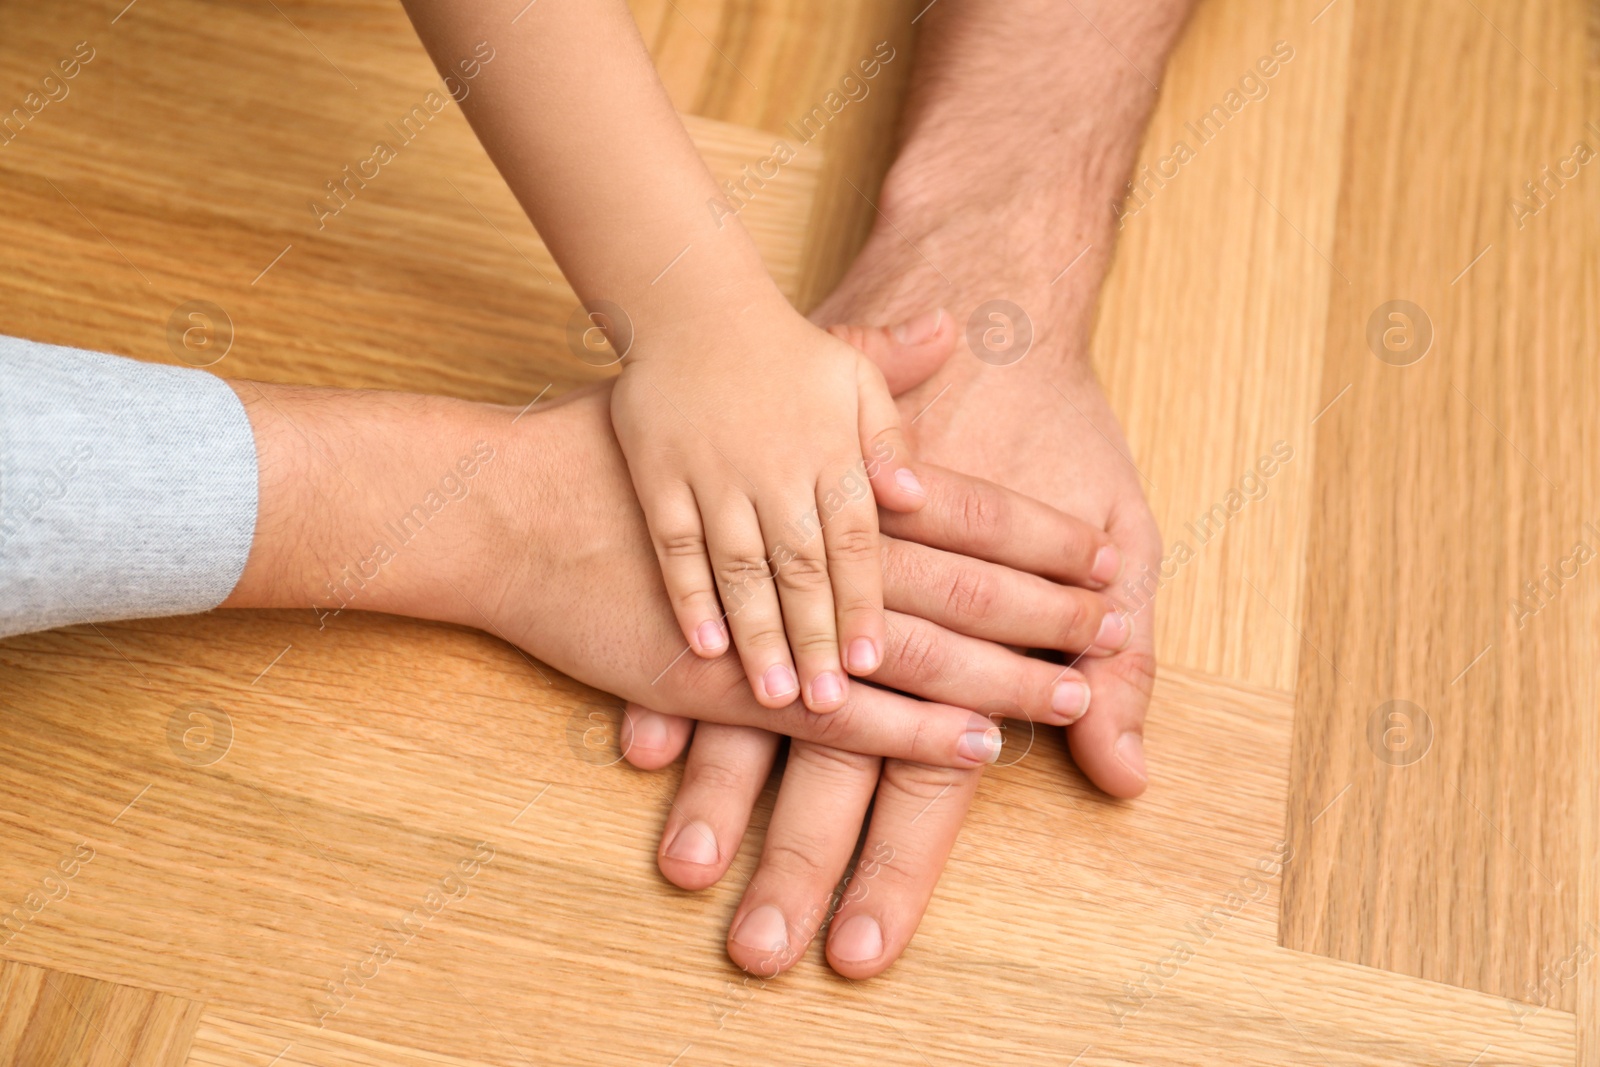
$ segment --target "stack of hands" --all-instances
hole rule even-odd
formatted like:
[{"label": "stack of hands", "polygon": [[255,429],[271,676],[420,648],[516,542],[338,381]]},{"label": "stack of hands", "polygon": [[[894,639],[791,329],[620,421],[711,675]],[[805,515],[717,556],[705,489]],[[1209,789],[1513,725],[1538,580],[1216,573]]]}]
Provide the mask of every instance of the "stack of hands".
[{"label": "stack of hands", "polygon": [[[1153,580],[1161,546],[1124,438],[1088,366],[1087,339],[1112,240],[1110,204],[1130,164],[1154,91],[1135,63],[1159,69],[1185,12],[1185,0],[1086,1],[1090,15],[1046,3],[939,5],[925,20],[901,152],[882,189],[877,230],[837,291],[806,321],[777,293],[737,218],[713,209],[722,197],[672,110],[623,3],[525,8],[515,37],[503,35],[507,5],[408,0],[406,8],[442,70],[492,36],[499,56],[461,105],[580,295],[620,307],[627,328],[609,321],[621,377],[524,412],[435,398],[238,385],[262,451],[259,529],[292,533],[258,545],[228,606],[302,606],[368,531],[408,506],[404,472],[447,470],[461,453],[489,454],[470,496],[390,564],[359,606],[479,625],[582,681],[627,699],[622,752],[635,767],[658,769],[687,752],[686,773],[660,844],[660,870],[680,887],[703,889],[726,872],[784,736],[793,739],[765,849],[728,934],[731,958],[763,976],[791,967],[825,924],[831,966],[855,979],[881,973],[909,944],[985,766],[1002,757],[999,715],[1065,728],[1077,767],[1109,795],[1132,798],[1147,784],[1141,732],[1153,677]],[[873,805],[857,879],[870,876],[871,892],[834,896]],[[334,512],[335,482],[380,487]],[[1062,77],[1058,56],[1077,56],[1090,76]],[[994,149],[974,175],[973,145]],[[1108,53],[1102,27],[1124,43]]]}]

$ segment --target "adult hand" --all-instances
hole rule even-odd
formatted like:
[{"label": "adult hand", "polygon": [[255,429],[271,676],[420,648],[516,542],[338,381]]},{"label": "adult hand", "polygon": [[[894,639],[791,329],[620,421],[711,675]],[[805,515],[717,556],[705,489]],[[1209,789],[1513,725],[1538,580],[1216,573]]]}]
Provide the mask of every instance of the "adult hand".
[{"label": "adult hand", "polygon": [[[773,711],[756,704],[731,657],[709,662],[685,653],[619,448],[609,429],[606,388],[586,390],[530,413],[428,397],[305,389],[235,382],[256,430],[262,480],[257,539],[244,575],[225,607],[312,606],[327,617],[349,606],[440,619],[486,628],[590,685],[678,712],[734,724],[755,724],[856,751],[904,756],[935,765],[979,767],[999,756],[999,733],[989,720],[965,709],[1001,695],[1047,721],[1070,722],[1079,707],[1057,713],[1051,703],[1081,675],[939,627],[939,618],[965,619],[961,604],[948,608],[922,588],[944,580],[963,589],[1017,587],[1015,600],[1061,629],[1061,644],[1076,648],[1091,643],[1108,605],[1102,594],[1072,589],[926,549],[893,547],[897,575],[886,588],[890,612],[891,647],[874,679],[942,703],[929,703],[870,686],[858,686],[841,710],[819,716],[798,703]],[[1090,566],[1105,536],[1040,508],[1036,520],[1054,525],[1058,541],[1078,544],[1079,556],[1055,564],[1063,577]],[[949,352],[944,346],[924,350],[924,367]],[[946,477],[931,469],[927,479],[945,496]],[[996,620],[990,633],[1004,640],[1009,631]]]},{"label": "adult hand", "polygon": [[[831,922],[827,953],[834,969],[851,978],[870,978],[893,964],[914,935],[975,791],[979,772],[935,768],[904,760],[884,760],[810,742],[793,743],[758,867],[729,928],[729,957],[751,972],[767,978],[793,965],[822,927]],[[657,861],[666,878],[687,889],[699,889],[718,881],[732,861],[781,740],[765,730],[688,722],[630,704],[621,738],[630,763],[650,769],[675,760],[694,731],[685,773],[662,835]],[[1062,530],[1039,520],[1052,511],[1035,501],[985,483],[942,477],[934,483],[929,508],[917,516],[882,516],[885,529],[962,554],[1097,587],[1114,579],[1123,566],[1121,553],[1112,543],[1062,543]],[[999,588],[946,586],[956,594],[947,601],[971,606],[968,617],[942,620],[954,628],[1029,647],[1063,646]],[[881,334],[841,327],[836,332],[867,350],[884,367],[892,388],[906,385],[916,349],[882,343]],[[1113,661],[1131,642],[1112,614],[1100,616],[1094,643],[1083,657],[1072,657],[1086,674],[1098,663]],[[849,863],[869,802],[873,812],[860,860],[835,914],[831,895]],[[940,340],[955,334],[949,316],[929,316],[910,330]],[[1002,637],[983,616],[988,613],[1015,623]],[[959,516],[955,525],[934,529],[926,520],[932,515]],[[1024,716],[1049,725],[1061,721],[1025,710]],[[886,578],[895,581],[894,554],[886,554]],[[915,581],[908,588],[925,591],[940,586]],[[986,712],[1006,707],[1003,701],[990,698]],[[1064,559],[1085,561],[1064,569]]]},{"label": "adult hand", "polygon": [[[1088,365],[1089,328],[1114,239],[1108,207],[1119,202],[1154,96],[1153,89],[1191,0],[1084,0],[1064,7],[1049,0],[976,2],[931,8],[921,28],[910,96],[901,124],[902,148],[877,203],[879,225],[844,281],[812,316],[817,323],[902,321],[942,304],[977,343],[972,359],[954,360],[920,387],[900,395],[903,419],[922,457],[989,478],[1100,525],[1115,539],[1125,568],[1116,582],[1131,631],[1118,654],[1081,663],[1093,691],[1090,709],[1067,733],[1074,759],[1090,779],[1115,796],[1136,796],[1148,782],[1141,736],[1153,677],[1154,596],[1161,544],[1125,440]],[[760,866],[734,919],[728,951],[735,960],[764,974],[792,964],[817,929],[859,830],[859,812],[874,789],[879,763],[795,745],[801,763],[787,771]],[[831,930],[827,954],[836,971],[866,978],[887,968],[910,940],[975,789],[977,772],[918,768],[891,759],[884,766],[867,847]],[[706,884],[725,870],[760,782],[729,780],[723,789],[703,788],[697,766],[739,741],[753,748],[761,739],[702,726],[662,845],[661,867],[679,885]],[[723,825],[718,857],[694,867],[674,853],[683,829],[701,813]],[[813,764],[832,766],[835,826],[794,816],[803,803],[816,803]],[[661,763],[677,755],[687,732],[648,757]],[[976,173],[969,164],[975,145],[984,146],[986,166]],[[785,872],[800,872],[801,889],[785,891]],[[1072,56],[1075,75],[1062,76],[1060,57]],[[929,799],[908,822],[904,814],[925,794]],[[1026,321],[1032,350],[1016,342]],[[1003,512],[988,518],[999,529],[1009,521]],[[878,364],[893,382],[893,358]],[[999,326],[998,350],[985,344]]]}]

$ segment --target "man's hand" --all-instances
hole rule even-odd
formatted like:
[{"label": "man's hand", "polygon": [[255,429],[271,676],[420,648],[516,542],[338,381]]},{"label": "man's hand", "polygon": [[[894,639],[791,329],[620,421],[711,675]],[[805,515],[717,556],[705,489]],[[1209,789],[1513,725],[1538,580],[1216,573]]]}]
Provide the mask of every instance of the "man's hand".
[{"label": "man's hand", "polygon": [[[811,317],[820,324],[901,322],[940,306],[957,313],[933,329],[958,330],[974,338],[973,356],[953,359],[920,388],[901,394],[902,416],[922,457],[989,478],[1103,526],[1120,549],[1121,576],[1115,580],[1132,633],[1111,635],[1121,651],[1079,663],[1093,684],[1090,710],[1068,733],[1074,758],[1093,781],[1116,796],[1136,796],[1147,784],[1141,734],[1153,674],[1154,582],[1161,544],[1124,437],[1089,368],[1087,339],[1113,240],[1111,206],[1120,201],[1165,60],[1192,0],[968,0],[931,6],[922,28],[898,157],[880,195],[878,228],[840,286]],[[868,799],[877,796],[867,842],[829,933],[828,958],[834,969],[853,979],[877,975],[897,959],[916,929],[977,785],[978,771],[934,769],[896,760],[879,761],[795,745],[760,863],[729,930],[729,956],[763,976],[792,965],[817,930],[854,844]],[[721,877],[741,835],[762,780],[723,772],[773,744],[758,732],[700,726],[662,842],[660,869],[677,884],[697,888]],[[685,724],[630,708],[631,737],[647,734],[662,747],[635,745],[628,758],[639,765],[661,765],[679,754],[688,736]],[[890,351],[877,361],[897,394],[907,385]],[[1028,316],[1032,345],[1015,344],[1023,322],[1011,309],[983,307],[1003,299]],[[980,518],[1002,540],[1015,518],[1001,510]],[[990,326],[1001,327],[998,347],[985,344]]]},{"label": "man's hand", "polygon": [[[456,622],[488,630],[591,685],[680,714],[773,730],[861,752],[901,756],[940,766],[977,767],[998,758],[999,733],[987,718],[966,710],[1001,696],[1043,721],[1066,723],[1078,715],[1082,678],[1078,671],[1028,658],[956,630],[1008,640],[1018,630],[1063,649],[1091,644],[1109,604],[1105,594],[1064,587],[924,546],[887,543],[890,646],[874,680],[945,703],[928,703],[872,686],[858,686],[840,710],[818,716],[797,703],[773,711],[757,705],[732,657],[707,661],[685,653],[619,448],[609,429],[606,388],[588,389],[532,413],[419,396],[308,389],[238,382],[257,436],[262,481],[257,536],[243,578],[224,606],[379,610]],[[1091,527],[1041,507],[1027,512],[1042,537],[1077,547],[1062,573],[1091,565],[1108,538]],[[948,500],[1006,496],[929,467],[925,478]],[[988,590],[1010,610],[977,620],[971,604],[939,590]],[[951,539],[963,518],[927,512],[925,540]]]}]

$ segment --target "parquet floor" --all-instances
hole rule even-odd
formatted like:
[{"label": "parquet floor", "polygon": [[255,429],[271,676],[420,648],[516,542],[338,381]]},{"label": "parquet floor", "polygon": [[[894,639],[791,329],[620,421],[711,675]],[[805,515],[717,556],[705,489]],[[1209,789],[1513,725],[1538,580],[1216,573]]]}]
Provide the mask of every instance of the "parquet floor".
[{"label": "parquet floor", "polygon": [[[60,630],[0,644],[0,1063],[318,1067],[777,1063],[1378,1064],[1600,1064],[1600,731],[1596,731],[1600,440],[1600,183],[1574,147],[1600,148],[1600,22],[1584,0],[1204,0],[1174,57],[1144,155],[1153,166],[1275,46],[1293,58],[1177,172],[1130,205],[1096,335],[1096,361],[1133,446],[1170,548],[1191,550],[1162,588],[1162,670],[1148,735],[1155,786],[1135,804],[1108,803],[1066,767],[1063,745],[1040,734],[1029,758],[988,775],[915,945],[882,980],[850,984],[815,957],[771,984],[748,980],[724,959],[722,937],[771,801],[724,884],[699,895],[672,890],[654,872],[655,840],[677,772],[643,775],[570,743],[608,698],[563,679],[548,689],[496,638],[451,627],[360,614],[323,633],[302,613],[235,613]],[[171,363],[166,323],[181,303],[206,299],[227,311],[235,339],[218,372],[272,380],[414,389],[513,403],[592,378],[563,345],[573,297],[453,106],[325,226],[307,205],[436,79],[397,4],[384,0],[147,0],[47,5],[0,0],[0,107],[8,110],[78,48],[79,75],[0,152],[0,330]],[[733,174],[881,39],[898,50],[882,79],[743,212],[787,294],[804,306],[828,290],[869,223],[910,61],[916,5],[889,0],[638,0],[635,10],[671,92],[714,168]],[[475,874],[355,995],[330,1012],[325,989],[465,862]],[[215,762],[177,758],[167,724],[196,702],[226,711],[233,732]],[[1291,451],[1271,480],[1245,482],[1258,457]]]}]

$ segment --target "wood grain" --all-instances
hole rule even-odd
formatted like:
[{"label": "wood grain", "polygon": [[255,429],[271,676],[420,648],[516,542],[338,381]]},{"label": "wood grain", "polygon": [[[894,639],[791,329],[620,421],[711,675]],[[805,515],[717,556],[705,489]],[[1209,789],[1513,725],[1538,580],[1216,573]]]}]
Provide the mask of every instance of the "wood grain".
[{"label": "wood grain", "polygon": [[1200,4],[1178,48],[1135,175],[1094,340],[1095,365],[1124,424],[1167,549],[1160,576],[1159,660],[1275,688],[1293,689],[1301,641],[1286,619],[1299,620],[1326,316],[1329,281],[1341,284],[1329,261],[1339,184],[1352,4],[1335,4],[1311,23],[1327,0],[1276,0],[1264,4]]},{"label": "wood grain", "polygon": [[[20,97],[81,39],[97,50],[61,103],[48,106],[0,155],[7,209],[0,225],[8,269],[0,287],[0,310],[11,334],[173,363],[187,356],[169,340],[169,321],[182,303],[203,299],[219,306],[232,322],[232,349],[212,369],[227,376],[438,392],[476,399],[525,403],[550,385],[554,394],[615,371],[588,366],[569,351],[567,328],[577,300],[454,105],[446,103],[407,144],[395,127],[440,84],[398,5],[324,5],[217,5],[179,0],[131,10],[113,30],[80,8],[8,17],[6,97]],[[797,297],[805,231],[821,161],[814,153],[789,163],[740,213],[784,292]],[[771,138],[758,131],[692,115],[690,129],[715,172],[731,176],[771,152]],[[339,205],[325,184],[371,154],[374,141],[392,142],[397,156],[363,187],[349,186],[339,213],[318,217],[311,204]],[[330,52],[326,63],[296,27]],[[93,291],[81,283],[85,268],[96,270]]]},{"label": "wood grain", "polygon": [[[0,642],[0,904],[28,908],[0,944],[1,1034],[48,1034],[59,1063],[160,1063],[61,1044],[72,1023],[41,991],[51,976],[106,1034],[194,1035],[190,1063],[215,1067],[573,1063],[923,1062],[1213,1064],[1566,1063],[1600,1054],[1600,966],[1569,963],[1600,915],[1600,783],[1593,675],[1597,593],[1586,569],[1519,630],[1506,604],[1594,518],[1599,191],[1586,170],[1517,230],[1506,202],[1598,114],[1583,4],[1221,0],[1201,5],[1174,62],[1142,162],[1154,165],[1282,39],[1295,56],[1127,220],[1094,349],[1170,541],[1217,503],[1229,518],[1163,587],[1163,666],[1148,735],[1159,787],[1132,805],[1097,796],[1044,733],[985,782],[917,942],[885,979],[849,984],[813,956],[778,983],[749,982],[725,960],[721,940],[771,810],[771,785],[730,875],[709,893],[676,892],[654,870],[655,842],[676,777],[611,765],[615,704],[477,632],[386,617],[232,613],[58,631]],[[398,6],[361,0],[39,6],[0,0],[0,106],[19,99],[83,39],[97,55],[0,155],[0,316],[8,333],[178,363],[167,321],[184,300],[213,300],[234,320],[223,375],[423,390],[518,404],[601,376],[566,348],[573,295],[451,105],[321,227],[308,204],[437,83]],[[897,57],[741,214],[790,298],[806,307],[833,282],[869,222],[911,56],[911,4],[781,0],[635,0],[634,9],[669,89],[713,167],[729,177],[761,157],[882,39]],[[1412,368],[1378,364],[1364,341],[1370,310],[1393,297],[1423,303],[1437,329],[1434,352]],[[1364,732],[1374,702],[1395,695],[1423,703],[1436,726],[1428,757],[1406,768],[1379,762]],[[94,850],[61,897],[34,911],[28,896],[80,841]],[[1278,440],[1294,448],[1256,499],[1231,509],[1229,494]],[[48,1041],[0,1057],[32,1067]]]},{"label": "wood grain", "polygon": [[[1276,946],[1275,907],[1291,709],[1286,696],[1174,670],[1160,686],[1150,752],[1168,771],[1162,791],[1137,805],[1107,801],[1070,770],[1059,738],[1041,733],[1014,764],[987,777],[938,897],[910,954],[882,981],[852,985],[830,974],[817,953],[778,983],[747,982],[725,961],[720,942],[770,811],[770,791],[730,876],[707,894],[670,891],[654,870],[654,842],[676,774],[648,775],[618,765],[598,722],[615,716],[603,698],[554,675],[548,687],[510,647],[475,631],[358,615],[320,632],[307,613],[224,614],[33,635],[0,645],[6,692],[0,739],[0,796],[13,846],[0,866],[0,884],[15,884],[77,834],[96,851],[64,898],[5,949],[7,955],[206,1002],[196,1062],[247,1063],[294,1045],[285,1061],[328,1065],[438,1056],[485,1064],[659,1062],[746,1063],[782,1036],[786,1062],[945,1059],[1035,1062],[1044,1049],[1093,1063],[1189,1063],[1198,1032],[1226,1063],[1281,1063],[1319,1046],[1332,1063],[1466,1061],[1490,1043],[1511,1063],[1543,1063],[1572,1054],[1572,1016],[1548,1010],[1525,1023],[1495,999],[1290,953]],[[231,726],[194,740],[172,731],[197,705],[224,713]],[[374,945],[390,945],[394,957],[374,962]]]},{"label": "wood grain", "polygon": [[[874,221],[876,193],[890,162],[899,107],[911,66],[913,21],[927,0],[633,0],[632,6],[678,109],[772,133],[802,155],[819,159],[819,172],[796,305],[808,310],[829,292],[855,255]],[[860,77],[860,63],[873,58],[885,43],[890,57],[870,80]],[[828,112],[827,120],[807,124],[805,119],[820,107]]]},{"label": "wood grain", "polygon": [[0,1063],[37,1067],[181,1067],[189,1061],[190,1042],[200,1018],[201,1006],[193,1001],[9,961],[0,961]]},{"label": "wood grain", "polygon": [[[1349,80],[1344,174],[1332,259],[1346,279],[1332,283],[1320,403],[1334,405],[1318,425],[1297,708],[1290,837],[1304,858],[1287,876],[1283,916],[1285,945],[1565,1010],[1575,1006],[1579,982],[1592,983],[1595,938],[1596,584],[1586,568],[1533,602],[1523,590],[1594,534],[1596,370],[1596,179],[1584,172],[1528,217],[1513,204],[1581,139],[1598,146],[1586,4],[1353,4],[1362,75]],[[1396,345],[1368,344],[1375,313],[1396,299],[1414,303],[1401,320],[1376,315]],[[1418,339],[1429,321],[1432,345],[1417,363]],[[1418,706],[1391,718],[1394,699]],[[1333,803],[1314,829],[1305,820]]]}]

